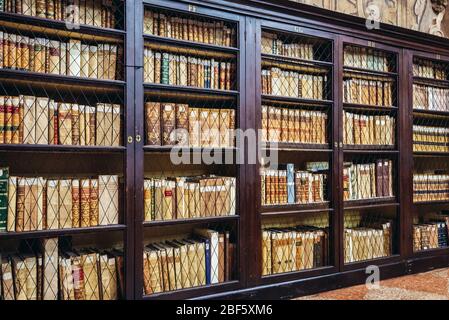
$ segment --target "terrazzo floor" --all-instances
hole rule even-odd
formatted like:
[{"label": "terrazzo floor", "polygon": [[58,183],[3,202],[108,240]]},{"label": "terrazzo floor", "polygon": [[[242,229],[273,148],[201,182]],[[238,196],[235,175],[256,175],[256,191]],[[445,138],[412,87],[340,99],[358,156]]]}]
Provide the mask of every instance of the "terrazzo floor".
[{"label": "terrazzo floor", "polygon": [[297,300],[449,300],[449,269],[438,269],[430,272],[381,281],[379,289],[369,289],[364,285],[357,286],[323,293],[315,295],[300,298]]}]

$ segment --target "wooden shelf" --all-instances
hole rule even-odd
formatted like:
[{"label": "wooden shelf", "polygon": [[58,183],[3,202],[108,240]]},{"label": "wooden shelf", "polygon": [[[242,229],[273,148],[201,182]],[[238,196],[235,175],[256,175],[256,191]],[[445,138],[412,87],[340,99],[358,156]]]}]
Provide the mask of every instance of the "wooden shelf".
[{"label": "wooden shelf", "polygon": [[8,69],[0,69],[0,79],[8,80],[8,83],[20,84],[36,86],[36,87],[63,90],[90,92],[102,92],[106,93],[117,92],[122,92],[125,87],[125,82],[120,80],[107,80],[91,78],[86,78],[63,75],[33,72],[29,71]]},{"label": "wooden shelf", "polygon": [[156,43],[161,43],[173,46],[177,46],[195,48],[202,50],[210,50],[229,53],[237,54],[240,50],[234,47],[229,47],[203,43],[186,40],[175,39],[171,38],[153,35],[147,34],[143,35],[145,41],[150,41]]},{"label": "wooden shelf", "polygon": [[449,157],[449,152],[415,152],[413,153],[414,157]]},{"label": "wooden shelf", "polygon": [[172,93],[175,96],[181,93],[199,94],[208,95],[213,95],[233,97],[237,97],[240,93],[238,91],[230,90],[220,90],[214,89],[193,87],[187,86],[179,86],[162,84],[144,83],[145,93],[156,95],[158,91],[164,91]]},{"label": "wooden shelf", "polygon": [[380,112],[385,113],[390,113],[395,112],[399,110],[397,107],[391,106],[387,106],[367,105],[351,103],[343,103],[343,108],[346,110],[360,111],[378,113]]},{"label": "wooden shelf", "polygon": [[445,118],[449,117],[449,110],[447,111],[430,110],[414,109],[413,112],[414,117],[432,118],[437,117],[445,117]]},{"label": "wooden shelf", "polygon": [[54,153],[112,153],[125,153],[127,147],[113,147],[91,146],[80,146],[58,145],[44,145],[8,144],[0,144],[0,152],[10,152],[8,151],[18,152],[47,153],[45,152]]},{"label": "wooden shelf", "polygon": [[219,153],[232,153],[236,152],[239,148],[219,148],[221,147],[213,148],[188,147],[166,146],[150,146],[148,145],[143,147],[143,150],[147,153],[169,153],[175,148],[177,148],[177,150],[182,150],[183,152],[200,153],[204,153],[204,152],[208,153],[212,152]]},{"label": "wooden shelf", "polygon": [[400,205],[397,201],[396,197],[387,197],[383,198],[366,199],[360,200],[354,200],[344,201],[344,210],[352,210],[365,209],[376,208],[387,207],[398,206]]},{"label": "wooden shelf", "polygon": [[269,142],[266,142],[262,149],[267,150],[273,150],[291,152],[311,152],[330,153],[334,151],[328,147],[331,147],[327,144],[323,145],[317,144],[312,144],[290,143],[279,143],[273,144]]},{"label": "wooden shelf", "polygon": [[126,230],[126,225],[107,225],[109,226],[104,226],[81,228],[62,229],[52,230],[30,231],[24,232],[20,232],[0,233],[0,240],[20,239],[49,238],[51,237],[68,236],[80,234],[99,233],[122,231]]},{"label": "wooden shelf", "polygon": [[96,41],[101,41],[117,43],[118,42],[123,42],[126,34],[125,30],[106,28],[82,24],[76,29],[71,30],[67,28],[67,22],[56,20],[20,14],[4,12],[0,12],[0,26],[1,26],[25,32],[39,33],[60,38],[72,38]]},{"label": "wooden shelf", "polygon": [[328,212],[332,212],[335,210],[330,207],[330,202],[327,201],[322,203],[302,204],[283,205],[261,206],[261,212],[262,216],[266,217],[289,216],[294,216],[300,214],[317,213]]},{"label": "wooden shelf", "polygon": [[439,200],[437,201],[427,201],[415,202],[414,200],[413,204],[418,206],[435,205],[449,205],[449,200]]},{"label": "wooden shelf", "polygon": [[413,79],[414,83],[427,85],[441,87],[445,88],[449,88],[449,80],[442,80],[430,78],[420,77],[414,77]]},{"label": "wooden shelf", "polygon": [[396,77],[399,75],[397,73],[393,72],[376,71],[374,70],[361,68],[355,67],[344,66],[344,72],[347,72],[359,74],[367,76],[371,76],[384,77],[391,78]]},{"label": "wooden shelf", "polygon": [[328,62],[316,60],[310,60],[304,59],[285,56],[280,55],[268,54],[262,54],[261,57],[265,60],[269,60],[279,62],[294,64],[304,66],[318,67],[331,69],[332,67],[333,69],[333,62]]},{"label": "wooden shelf", "polygon": [[385,148],[381,148],[381,146],[353,146],[345,145],[343,151],[344,153],[351,154],[369,154],[367,155],[374,154],[388,154],[399,154],[399,151],[394,147],[390,148],[386,147]]},{"label": "wooden shelf", "polygon": [[143,223],[143,226],[147,228],[155,227],[170,226],[180,225],[187,224],[193,224],[214,223],[234,221],[238,221],[240,218],[237,214],[232,216],[207,217],[184,219],[177,219],[161,221],[149,221]]},{"label": "wooden shelf", "polygon": [[280,103],[284,102],[288,103],[305,104],[319,106],[326,106],[333,105],[333,101],[331,100],[321,100],[315,99],[299,98],[282,96],[270,95],[263,94],[262,96],[262,100],[267,100]]}]

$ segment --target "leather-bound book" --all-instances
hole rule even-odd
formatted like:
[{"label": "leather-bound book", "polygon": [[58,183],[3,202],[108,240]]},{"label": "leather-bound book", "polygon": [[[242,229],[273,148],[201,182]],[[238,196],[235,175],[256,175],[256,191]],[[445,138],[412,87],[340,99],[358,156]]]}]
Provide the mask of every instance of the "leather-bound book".
[{"label": "leather-bound book", "polygon": [[98,134],[97,119],[97,115],[96,108],[94,107],[89,107],[88,106],[87,111],[88,116],[86,118],[86,131],[88,126],[90,134],[89,146],[92,146],[99,145]]},{"label": "leather-bound book", "polygon": [[48,129],[48,143],[52,145],[57,145],[58,143],[59,136],[58,123],[58,117],[57,104],[54,100],[50,100],[49,102],[48,113],[49,124]]},{"label": "leather-bound book", "polygon": [[99,195],[98,180],[96,179],[91,179],[90,182],[89,204],[90,208],[90,227],[94,227],[99,225]]},{"label": "leather-bound book", "polygon": [[161,121],[160,117],[161,111],[161,104],[156,102],[146,102],[145,105],[146,140],[146,145],[161,145]]},{"label": "leather-bound book", "polygon": [[82,146],[86,146],[86,106],[83,105],[79,105],[79,117],[78,121],[79,125],[79,145]]},{"label": "leather-bound book", "polygon": [[80,181],[80,227],[87,228],[85,227],[90,227],[90,189],[91,191],[90,184],[90,180],[88,179],[83,179],[81,180]]},{"label": "leather-bound book", "polygon": [[89,65],[89,72],[88,77],[91,78],[97,78],[99,77],[98,70],[98,55],[99,57],[98,47],[94,45],[90,45],[89,48],[89,57],[88,61]]},{"label": "leather-bound book", "polygon": [[67,257],[64,253],[63,255],[59,257],[59,284],[60,296],[61,300],[67,301],[71,301],[75,300],[74,283],[73,273],[72,268],[71,259]]},{"label": "leather-bound book", "polygon": [[177,104],[176,107],[176,129],[178,130],[178,134],[176,136],[176,144],[182,146],[188,146],[189,144],[189,106],[186,104]]},{"label": "leather-bound book", "polygon": [[60,61],[61,57],[60,50],[60,43],[61,42],[52,40],[50,41],[49,42],[49,73],[54,74],[61,74],[61,70],[60,69],[61,66]]},{"label": "leather-bound book", "polygon": [[79,105],[77,104],[72,104],[71,110],[71,114],[72,134],[72,145],[80,146],[80,122]]},{"label": "leather-bound book", "polygon": [[37,97],[35,106],[36,108],[36,144],[49,144],[48,138],[49,118],[48,112],[49,100],[48,98],[41,98]]},{"label": "leather-bound book", "polygon": [[90,70],[89,69],[89,58],[90,54],[89,45],[85,44],[81,44],[81,49],[80,53],[81,57],[80,58],[80,76],[83,77],[89,77]]},{"label": "leather-bound book", "polygon": [[172,104],[164,104],[162,107],[162,144],[165,145],[174,145],[175,143],[175,138],[173,135],[173,131],[175,130],[176,124],[176,110],[174,105]]},{"label": "leather-bound book", "polygon": [[46,222],[45,220],[46,229],[50,230],[59,229],[59,195],[58,180],[47,180],[47,191],[46,193],[47,197],[46,202],[47,200],[46,209],[47,207],[46,216]]},{"label": "leather-bound book", "polygon": [[153,221],[154,211],[154,187],[153,180],[151,179],[145,179],[144,182],[144,220],[147,221]]},{"label": "leather-bound book", "polygon": [[6,231],[9,232],[15,232],[16,230],[16,218],[17,200],[17,196],[18,178],[16,177],[10,176],[8,180],[8,203],[7,201],[8,210],[6,222]]},{"label": "leather-bound book", "polygon": [[103,300],[117,300],[118,296],[117,280],[117,276],[116,261],[114,257],[107,254],[108,253],[104,253],[100,255],[100,269],[101,289],[101,293],[100,298]]},{"label": "leather-bound book", "polygon": [[14,283],[13,274],[13,270],[11,261],[10,257],[0,256],[1,270],[0,268],[1,280],[2,296],[2,300],[8,301],[15,300]]},{"label": "leather-bound book", "polygon": [[69,253],[70,255],[71,262],[72,268],[73,282],[74,292],[74,299],[77,300],[86,300],[85,274],[83,269],[83,265],[81,257],[73,253]]},{"label": "leather-bound book", "polygon": [[80,207],[81,193],[80,184],[80,180],[76,179],[73,179],[72,182],[72,228],[76,228],[80,227],[81,211]]},{"label": "leather-bound book", "polygon": [[121,135],[122,137],[121,130],[121,106],[117,104],[113,104],[115,105],[112,105],[112,142],[111,146],[120,146],[121,144]]},{"label": "leather-bound book", "polygon": [[24,261],[20,256],[14,255],[12,258],[13,271],[14,277],[14,284],[15,300],[22,301],[27,300],[27,279],[28,275],[27,267]]}]

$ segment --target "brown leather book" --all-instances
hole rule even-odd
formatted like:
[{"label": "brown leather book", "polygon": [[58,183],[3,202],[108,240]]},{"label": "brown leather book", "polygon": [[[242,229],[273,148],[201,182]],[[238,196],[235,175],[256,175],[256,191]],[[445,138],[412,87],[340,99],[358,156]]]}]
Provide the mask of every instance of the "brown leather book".
[{"label": "brown leather book", "polygon": [[189,144],[189,105],[185,104],[177,104],[176,107],[176,128],[178,131],[178,133],[176,137],[176,141],[177,145],[184,146],[188,146]]},{"label": "brown leather book", "polygon": [[175,143],[175,138],[173,135],[173,131],[175,130],[176,124],[176,110],[175,105],[171,104],[163,104],[162,107],[162,144],[165,145],[174,145]]},{"label": "brown leather book", "polygon": [[80,226],[85,228],[86,227],[90,227],[90,180],[88,179],[84,179],[80,180]]},{"label": "brown leather book", "polygon": [[75,228],[81,227],[80,226],[81,213],[80,204],[81,193],[80,186],[80,180],[76,179],[73,179],[72,182],[72,227]]},{"label": "brown leather book", "polygon": [[90,227],[94,227],[99,225],[99,195],[98,180],[96,179],[91,179],[90,182],[89,202],[89,206],[90,210],[89,209],[90,223]]}]

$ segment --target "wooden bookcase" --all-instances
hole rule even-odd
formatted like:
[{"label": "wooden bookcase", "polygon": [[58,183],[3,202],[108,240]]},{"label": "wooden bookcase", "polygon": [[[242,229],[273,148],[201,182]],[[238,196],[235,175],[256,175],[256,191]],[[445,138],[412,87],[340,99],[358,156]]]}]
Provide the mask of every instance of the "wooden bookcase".
[{"label": "wooden bookcase", "polygon": [[[36,176],[64,176],[117,174],[121,177],[120,224],[112,226],[0,234],[0,246],[15,248],[25,240],[59,237],[93,247],[123,246],[125,261],[125,299],[148,299],[228,298],[235,299],[270,298],[288,298],[366,282],[366,266],[378,265],[383,279],[449,265],[449,247],[414,251],[414,223],[426,224],[443,216],[430,214],[447,210],[448,200],[434,200],[421,203],[414,203],[414,171],[447,170],[447,152],[413,151],[413,126],[448,127],[449,118],[446,110],[414,110],[414,84],[424,84],[448,89],[448,75],[439,80],[413,75],[413,68],[417,61],[429,61],[448,72],[449,54],[445,40],[384,24],[381,30],[367,32],[364,19],[326,12],[319,9],[285,0],[208,0],[154,0],[136,1],[126,0],[118,3],[123,6],[123,28],[113,29],[82,25],[78,30],[67,30],[63,22],[0,11],[0,28],[18,33],[44,35],[55,38],[78,38],[93,42],[110,41],[123,46],[123,80],[103,80],[37,73],[20,70],[0,69],[1,90],[9,94],[34,94],[46,97],[59,97],[69,102],[102,100],[121,102],[123,117],[122,147],[100,147],[45,145],[0,145],[0,167],[9,167],[13,175]],[[146,138],[145,109],[148,102],[188,104],[192,107],[235,110],[235,127],[242,130],[263,130],[263,106],[326,114],[325,139],[319,143],[301,141],[264,144],[259,136],[256,147],[247,142],[241,147],[223,147],[217,151],[222,157],[242,155],[248,161],[253,146],[264,152],[276,152],[281,165],[293,164],[296,170],[305,170],[309,162],[327,163],[327,182],[323,194],[324,200],[309,204],[299,203],[263,205],[261,169],[264,162],[222,165],[192,164],[175,165],[170,162],[171,147],[149,145]],[[236,247],[232,276],[225,282],[146,295],[144,291],[144,250],[150,243],[187,237],[197,228],[214,228],[227,231]],[[235,215],[145,222],[145,179],[203,175],[204,173],[236,178]],[[232,86],[224,90],[144,82],[146,47],[158,52],[190,55],[234,62]],[[322,249],[327,258],[316,266],[264,275],[263,232],[268,228],[285,228],[293,226],[313,226],[327,231]],[[144,33],[144,10],[151,10],[177,18],[222,23],[235,31],[233,45],[227,46],[176,39]],[[392,165],[388,188],[392,192],[383,196],[365,196],[356,200],[345,199],[345,176],[349,164],[375,164],[381,159]],[[273,67],[315,76],[323,76],[323,95],[302,97],[264,92],[262,76]],[[371,117],[389,116],[396,125],[387,134],[393,142],[389,144],[365,145],[346,143],[345,113]],[[391,102],[384,106],[370,101],[346,101],[344,83],[351,79],[391,84]],[[390,225],[390,245],[379,244],[380,238],[353,249],[354,259],[345,259],[348,229],[366,228],[378,229],[386,220]],[[313,54],[306,57],[292,57],[267,51],[262,38],[268,32],[284,42],[308,45]],[[352,62],[347,48],[385,58],[386,68],[377,68],[373,61],[361,66]],[[375,254],[365,247],[369,243],[385,249],[388,254]],[[211,148],[187,147],[194,154],[208,153]]]}]

